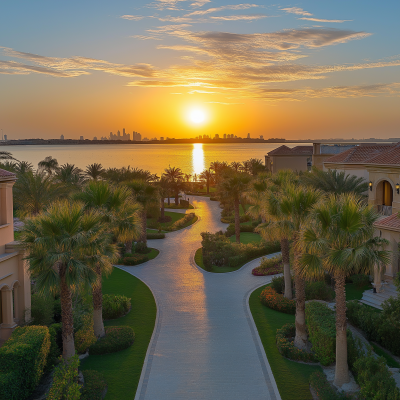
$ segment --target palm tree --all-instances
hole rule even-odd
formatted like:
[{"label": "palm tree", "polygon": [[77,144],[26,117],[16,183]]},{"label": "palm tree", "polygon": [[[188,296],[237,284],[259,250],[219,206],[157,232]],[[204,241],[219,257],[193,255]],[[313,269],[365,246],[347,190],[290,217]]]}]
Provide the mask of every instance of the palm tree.
[{"label": "palm tree", "polygon": [[225,162],[216,161],[210,163],[210,167],[209,170],[214,172],[215,181],[219,182],[220,177],[224,171],[228,170],[229,168],[228,164]]},{"label": "palm tree", "polygon": [[137,202],[142,205],[141,218],[141,226],[142,230],[140,240],[142,242],[147,246],[147,211],[150,207],[155,205],[158,206],[159,204],[159,195],[157,187],[154,186],[144,181],[139,180],[135,180],[127,183],[127,187],[131,190],[134,197]]},{"label": "palm tree", "polygon": [[17,173],[17,163],[13,161],[12,161],[7,160],[5,161],[0,162],[0,168],[6,170],[10,172]]},{"label": "palm tree", "polygon": [[221,178],[220,182],[218,184],[218,190],[219,194],[222,198],[226,199],[231,202],[234,206],[235,222],[235,230],[236,242],[240,243],[240,197],[247,189],[249,183],[251,179],[249,175],[242,173],[234,171],[230,169],[225,171]]},{"label": "palm tree", "polygon": [[235,161],[231,163],[230,166],[233,169],[237,172],[241,170],[242,166],[242,163],[240,162],[235,162]]},{"label": "palm tree", "polygon": [[350,174],[348,174],[344,171],[331,170],[325,171],[313,167],[312,172],[301,175],[301,182],[304,184],[323,191],[327,193],[337,194],[352,193],[362,196],[368,191],[368,183],[363,178]]},{"label": "palm tree", "polygon": [[16,172],[18,175],[23,174],[29,171],[33,171],[33,165],[30,163],[26,161],[18,161],[15,168]]},{"label": "palm tree", "polygon": [[199,178],[205,181],[206,183],[207,190],[207,194],[209,194],[209,191],[210,185],[213,181],[214,175],[210,170],[204,170],[199,176]]},{"label": "palm tree", "polygon": [[56,175],[56,180],[63,185],[69,190],[76,190],[80,189],[84,181],[83,173],[81,169],[72,164],[67,163],[58,168]]},{"label": "palm tree", "polygon": [[[82,202],[86,210],[96,210],[102,214],[104,227],[109,232],[120,242],[130,242],[139,236],[141,229],[140,213],[141,207],[136,203],[132,201],[131,194],[126,187],[112,187],[107,182],[92,180],[84,187],[82,192],[77,193],[74,197]],[[97,338],[105,336],[105,332],[102,314],[102,275],[111,273],[112,268],[112,264],[110,263],[96,264],[94,267],[97,278],[92,288],[93,300],[93,309],[94,333]],[[108,260],[115,258],[113,254],[108,254]]]},{"label": "palm tree", "polygon": [[162,222],[165,218],[165,199],[167,196],[169,200],[169,197],[170,183],[166,177],[162,177],[157,184],[159,189],[159,193],[161,202],[161,215],[160,219]]},{"label": "palm tree", "polygon": [[13,154],[7,151],[0,151],[0,160],[17,160],[11,155]]},{"label": "palm tree", "polygon": [[[279,197],[279,211],[283,217],[290,221],[293,226],[292,231],[294,258],[294,270],[296,271],[302,254],[301,249],[298,244],[301,230],[308,222],[308,218],[310,213],[320,200],[322,196],[321,192],[317,190],[309,190],[308,188],[298,185],[288,184],[283,188],[282,193]],[[295,274],[296,310],[295,325],[296,323],[296,335],[294,341],[295,346],[301,349],[307,348],[307,331],[305,321],[305,282],[303,277],[299,274]]]},{"label": "palm tree", "polygon": [[164,170],[166,171],[163,173],[163,177],[167,178],[171,184],[171,186],[174,192],[175,196],[175,204],[178,205],[179,203],[179,193],[182,188],[182,182],[184,175],[180,168],[172,167],[170,167]]},{"label": "palm tree", "polygon": [[345,383],[349,382],[349,378],[347,358],[347,336],[345,280],[348,276],[361,273],[367,273],[376,265],[386,264],[390,261],[389,252],[380,249],[389,242],[378,237],[374,237],[374,223],[379,217],[374,208],[364,204],[352,193],[339,196],[331,195],[325,202],[314,209],[312,213],[312,224],[303,228],[299,245],[303,252],[300,262],[296,266],[298,274],[308,278],[313,278],[326,272],[330,273],[335,279],[336,303],[336,352],[335,385],[340,387]]},{"label": "palm tree", "polygon": [[66,196],[67,192],[65,188],[54,182],[54,178],[42,171],[31,172],[33,171],[28,171],[28,172],[19,176],[17,181],[14,186],[13,192],[14,198],[14,203],[16,207],[22,214],[29,215],[36,215],[51,204],[55,200]]},{"label": "palm tree", "polygon": [[49,157],[45,157],[45,159],[39,162],[38,165],[39,169],[45,170],[49,175],[51,175],[58,170],[59,165],[57,159],[52,158],[52,156],[47,156]]},{"label": "palm tree", "polygon": [[90,179],[95,180],[95,181],[102,177],[105,171],[100,163],[94,163],[89,165],[88,165],[85,170],[84,175]]},{"label": "palm tree", "polygon": [[20,240],[27,251],[27,259],[29,263],[29,271],[35,278],[38,291],[45,292],[60,292],[62,323],[63,355],[65,361],[75,355],[72,298],[72,292],[78,288],[87,288],[96,281],[96,275],[91,266],[95,263],[106,264],[110,261],[104,254],[112,252],[115,246],[111,244],[111,236],[104,231],[102,222],[103,216],[98,212],[93,211],[85,212],[82,204],[65,201],[53,203],[46,211],[33,218],[26,221]]}]

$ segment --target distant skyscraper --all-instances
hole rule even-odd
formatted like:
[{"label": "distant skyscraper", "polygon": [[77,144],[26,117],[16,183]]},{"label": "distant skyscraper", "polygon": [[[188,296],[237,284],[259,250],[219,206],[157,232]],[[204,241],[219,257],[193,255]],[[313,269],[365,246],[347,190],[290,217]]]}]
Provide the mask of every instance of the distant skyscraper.
[{"label": "distant skyscraper", "polygon": [[224,133],[223,138],[226,139],[227,137],[226,133],[225,135]]},{"label": "distant skyscraper", "polygon": [[60,138],[60,140],[64,140],[64,135],[61,135]]},{"label": "distant skyscraper", "polygon": [[80,139],[81,141],[85,139],[84,138],[83,136],[80,136]]},{"label": "distant skyscraper", "polygon": [[263,135],[260,135],[260,139],[263,140],[263,138],[264,140]]},{"label": "distant skyscraper", "polygon": [[160,141],[164,141],[164,137],[160,137]]},{"label": "distant skyscraper", "polygon": [[95,141],[97,141],[98,140],[96,136],[92,139]]},{"label": "distant skyscraper", "polygon": [[4,135],[4,141],[7,141],[7,135]]},{"label": "distant skyscraper", "polygon": [[214,140],[215,139],[219,139],[219,134],[215,134]]},{"label": "distant skyscraper", "polygon": [[247,139],[250,139],[250,133],[247,134]]}]

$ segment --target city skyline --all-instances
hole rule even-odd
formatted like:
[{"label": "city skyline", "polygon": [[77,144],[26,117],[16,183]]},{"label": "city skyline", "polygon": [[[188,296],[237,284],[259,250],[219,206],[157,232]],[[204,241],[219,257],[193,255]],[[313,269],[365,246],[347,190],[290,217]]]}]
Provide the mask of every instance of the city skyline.
[{"label": "city skyline", "polygon": [[0,100],[0,126],[9,139],[69,137],[73,139],[103,137],[117,125],[133,126],[146,138],[163,137],[187,138],[228,134],[244,137],[249,131],[253,137],[283,137],[289,140],[304,137],[310,138],[353,137],[357,139],[373,137],[397,137],[399,132],[399,75],[400,57],[396,51],[400,31],[397,21],[400,4],[394,1],[387,1],[384,8],[366,1],[317,3],[312,1],[285,3],[260,2],[253,4],[234,1],[199,1],[157,0],[153,2],[138,1],[133,5],[128,1],[99,2],[95,12],[91,6],[73,1],[67,4],[27,3],[22,13],[17,4],[10,3],[3,9],[4,21],[0,28],[2,40],[0,44],[0,83],[3,95]]}]

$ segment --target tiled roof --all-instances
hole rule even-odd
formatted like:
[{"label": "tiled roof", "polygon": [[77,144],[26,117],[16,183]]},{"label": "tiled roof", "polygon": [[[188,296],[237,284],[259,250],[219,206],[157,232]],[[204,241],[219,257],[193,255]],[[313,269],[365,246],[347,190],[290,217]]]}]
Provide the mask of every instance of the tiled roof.
[{"label": "tiled roof", "polygon": [[313,146],[297,146],[293,148],[289,148],[288,146],[284,145],[281,146],[273,150],[268,153],[269,156],[282,155],[312,155],[313,151]]},{"label": "tiled roof", "polygon": [[375,222],[375,226],[378,227],[387,228],[391,229],[400,230],[400,219],[397,215],[397,213],[382,219]]},{"label": "tiled roof", "polygon": [[0,177],[14,177],[17,175],[13,173],[2,169],[0,169]]},{"label": "tiled roof", "polygon": [[368,165],[369,164],[383,164],[396,165],[400,165],[400,143],[395,144],[397,145],[392,146],[384,151],[383,151],[367,160]]},{"label": "tiled roof", "polygon": [[341,153],[328,158],[325,162],[332,163],[369,163],[369,161],[384,152],[388,151],[398,145],[391,145],[383,144],[379,145],[373,144],[375,145],[364,145],[356,146],[348,150]]}]

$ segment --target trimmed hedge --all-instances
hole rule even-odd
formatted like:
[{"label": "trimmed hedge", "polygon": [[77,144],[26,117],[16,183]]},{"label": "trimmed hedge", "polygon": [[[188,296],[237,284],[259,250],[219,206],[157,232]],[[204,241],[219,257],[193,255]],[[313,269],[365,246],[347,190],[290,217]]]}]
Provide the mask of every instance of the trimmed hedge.
[{"label": "trimmed hedge", "polygon": [[[254,226],[250,225],[240,225],[240,232],[254,232],[255,228]],[[235,233],[235,226],[234,224],[230,224],[227,228],[225,234],[228,237],[230,237],[234,235]]]},{"label": "trimmed hedge", "polygon": [[135,338],[135,334],[132,328],[128,326],[109,326],[105,328],[106,334],[103,338],[101,338],[94,344],[89,348],[89,354],[91,355],[111,353],[123,350],[129,347],[133,344]]},{"label": "trimmed hedge", "polygon": [[274,310],[288,314],[295,314],[296,308],[296,304],[295,300],[290,300],[286,298],[281,294],[278,294],[272,287],[268,286],[262,292],[260,296],[260,300],[262,304]]},{"label": "trimmed hedge", "polygon": [[155,232],[149,233],[148,231],[147,235],[147,239],[149,240],[158,239],[164,239],[165,237],[165,233],[161,233]]},{"label": "trimmed hedge", "polygon": [[58,358],[61,354],[63,345],[62,344],[62,323],[56,323],[48,326],[50,337],[50,349],[47,362],[46,369],[52,368],[56,363]]},{"label": "trimmed hedge", "polygon": [[84,386],[82,390],[81,400],[102,400],[105,389],[106,391],[107,385],[105,379],[103,375],[97,371],[93,370],[85,370],[82,371],[84,379]]},{"label": "trimmed hedge", "polygon": [[327,380],[326,376],[322,371],[317,371],[311,374],[309,383],[311,388],[315,391],[317,395],[319,400],[340,400],[351,399],[355,398],[351,395],[348,395],[338,392],[331,386]]},{"label": "trimmed hedge", "polygon": [[306,315],[306,322],[309,333],[309,339],[312,344],[312,349],[315,353],[316,357],[321,363],[323,365],[328,365],[334,362],[336,357],[336,325],[334,312],[325,305],[325,304],[317,302],[311,302],[306,305],[305,313]]},{"label": "trimmed hedge", "polygon": [[145,262],[149,260],[148,256],[144,254],[142,254],[136,253],[131,256],[125,257],[120,260],[119,259],[119,264],[125,265],[128,266],[132,266],[140,264]]},{"label": "trimmed hedge", "polygon": [[115,319],[127,314],[131,307],[131,299],[123,295],[119,295],[105,294],[103,296],[102,311],[102,315],[104,319]]},{"label": "trimmed hedge", "polygon": [[282,256],[280,255],[272,258],[268,258],[264,257],[261,260],[260,265],[252,270],[252,274],[256,276],[260,276],[273,275],[283,273],[283,267]]},{"label": "trimmed hedge", "polygon": [[289,341],[289,339],[294,338],[296,329],[294,323],[288,323],[281,328],[277,330],[276,337],[276,341],[277,347],[280,353],[285,357],[289,359],[297,361],[310,362],[315,362],[316,360],[313,354],[302,350],[295,347],[293,341]]},{"label": "trimmed hedge", "polygon": [[67,363],[64,362],[60,356],[60,364],[55,368],[54,372],[53,381],[46,400],[77,400],[81,398],[80,387],[77,381],[78,379],[78,373],[79,361],[78,356],[75,355],[69,359]]},{"label": "trimmed hedge", "polygon": [[164,228],[165,230],[169,231],[173,231],[178,230],[182,228],[196,217],[195,213],[187,213],[189,214],[185,214],[185,216],[177,221],[171,225]]},{"label": "trimmed hedge", "polygon": [[94,329],[93,314],[84,314],[82,317],[82,327],[76,332],[74,336],[75,344],[75,348],[78,354],[84,354],[91,345],[93,344],[98,340],[94,334]]},{"label": "trimmed hedge", "polygon": [[0,349],[0,398],[17,400],[26,398],[32,393],[38,384],[42,376],[47,363],[50,350],[50,336],[48,328],[44,326],[27,326],[25,327],[17,327],[9,338]]}]

